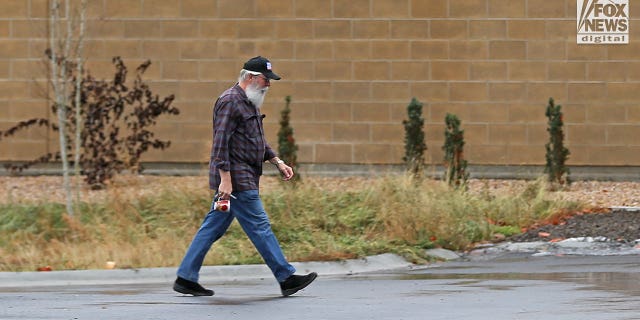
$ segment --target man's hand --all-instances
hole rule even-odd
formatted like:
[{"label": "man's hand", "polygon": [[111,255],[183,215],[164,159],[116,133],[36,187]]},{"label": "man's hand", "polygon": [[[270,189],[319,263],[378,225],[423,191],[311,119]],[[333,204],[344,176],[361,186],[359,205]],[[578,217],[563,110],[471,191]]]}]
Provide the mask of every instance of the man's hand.
[{"label": "man's hand", "polygon": [[220,199],[225,199],[223,200],[229,199],[233,190],[232,185],[230,173],[231,172],[227,171],[219,170],[221,178],[221,182],[218,188],[217,192]]},{"label": "man's hand", "polygon": [[277,167],[280,172],[282,176],[284,181],[288,181],[292,179],[294,175],[293,169],[289,166],[284,163],[281,163],[277,164]]}]

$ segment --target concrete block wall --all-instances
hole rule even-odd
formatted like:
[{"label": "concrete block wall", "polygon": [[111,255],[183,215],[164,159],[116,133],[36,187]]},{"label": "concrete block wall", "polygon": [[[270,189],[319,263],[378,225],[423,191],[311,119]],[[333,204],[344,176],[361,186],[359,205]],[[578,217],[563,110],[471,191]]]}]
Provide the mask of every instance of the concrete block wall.
[{"label": "concrete block wall", "polygon": [[[155,92],[162,96],[175,94],[180,116],[162,118],[156,129],[159,137],[174,142],[169,150],[147,153],[145,161],[198,163],[207,162],[211,138],[211,106],[220,92],[233,84],[244,61],[258,54],[268,57],[283,80],[273,82],[264,109],[268,137],[275,149],[279,115],[285,96],[292,95],[292,123],[300,149],[298,157],[301,162],[323,164],[401,164],[406,107],[413,96],[423,102],[429,163],[441,163],[445,113],[455,113],[461,118],[466,140],[465,155],[471,164],[483,165],[544,165],[544,145],[547,141],[545,109],[550,96],[563,106],[567,147],[571,150],[570,166],[640,166],[640,60],[640,29],[636,30],[640,7],[631,5],[630,43],[626,45],[576,45],[576,0],[139,0],[89,0],[86,46],[87,68],[97,78],[109,78],[113,75],[112,56],[122,56],[132,75],[137,65],[148,58],[153,62],[145,77]],[[54,117],[48,109],[48,73],[43,53],[47,45],[49,0],[3,0],[0,4],[0,130],[30,117]],[[0,161],[26,160],[56,149],[57,136],[39,128],[0,141]]]}]

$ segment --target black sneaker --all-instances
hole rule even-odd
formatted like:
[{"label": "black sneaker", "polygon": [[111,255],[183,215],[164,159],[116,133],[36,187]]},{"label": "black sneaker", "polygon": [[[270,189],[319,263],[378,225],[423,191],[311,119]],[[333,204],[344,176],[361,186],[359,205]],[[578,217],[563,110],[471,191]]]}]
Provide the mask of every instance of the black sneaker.
[{"label": "black sneaker", "polygon": [[280,282],[281,291],[283,296],[289,296],[304,288],[313,282],[317,278],[317,273],[313,272],[303,276],[297,275],[292,275],[282,282]]},{"label": "black sneaker", "polygon": [[195,296],[211,296],[215,294],[212,290],[206,289],[196,282],[190,281],[180,277],[178,277],[175,281],[173,286],[173,290],[180,293],[185,294],[189,294]]}]

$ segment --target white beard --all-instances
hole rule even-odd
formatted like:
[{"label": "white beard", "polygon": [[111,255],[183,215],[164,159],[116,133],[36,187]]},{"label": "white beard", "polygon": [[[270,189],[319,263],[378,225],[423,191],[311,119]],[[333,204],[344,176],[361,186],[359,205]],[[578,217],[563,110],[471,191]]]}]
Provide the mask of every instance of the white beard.
[{"label": "white beard", "polygon": [[267,87],[259,88],[257,84],[251,83],[246,88],[245,92],[249,100],[259,109],[262,105],[264,101],[264,99],[269,88]]}]

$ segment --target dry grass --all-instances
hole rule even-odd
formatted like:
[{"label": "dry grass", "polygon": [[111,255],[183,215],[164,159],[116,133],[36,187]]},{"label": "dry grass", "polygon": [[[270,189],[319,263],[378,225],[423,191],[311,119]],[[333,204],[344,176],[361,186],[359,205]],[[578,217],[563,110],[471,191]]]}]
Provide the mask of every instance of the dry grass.
[{"label": "dry grass", "polygon": [[[396,252],[418,261],[423,258],[422,249],[437,246],[453,249],[463,249],[475,242],[490,240],[499,228],[525,226],[564,210],[576,210],[581,204],[566,197],[565,193],[547,193],[540,182],[512,181],[500,186],[494,181],[471,181],[469,192],[453,191],[438,181],[428,180],[418,184],[406,177],[390,176],[370,179],[357,177],[337,178],[306,178],[294,188],[281,184],[273,177],[264,177],[262,185],[262,195],[275,232],[290,260],[296,261],[344,259],[385,252]],[[0,253],[3,257],[0,270],[33,270],[48,264],[55,269],[76,269],[103,268],[107,261],[115,261],[118,268],[159,267],[177,266],[209,206],[211,193],[207,188],[206,177],[171,177],[121,176],[105,191],[83,191],[80,213],[73,218],[66,216],[59,191],[59,177],[1,178],[0,188],[11,190],[0,206]],[[205,264],[229,264],[260,263],[261,259],[238,225],[234,223],[228,232],[208,254]]]}]

